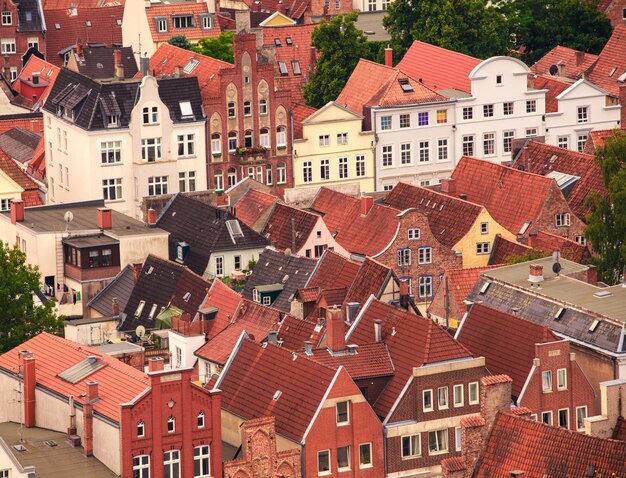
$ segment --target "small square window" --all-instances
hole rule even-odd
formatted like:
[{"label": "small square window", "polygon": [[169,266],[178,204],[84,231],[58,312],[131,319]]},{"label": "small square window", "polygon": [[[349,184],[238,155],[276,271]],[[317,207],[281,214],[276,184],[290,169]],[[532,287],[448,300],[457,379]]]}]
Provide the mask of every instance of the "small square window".
[{"label": "small square window", "polygon": [[407,235],[408,235],[407,239],[410,240],[419,240],[420,238],[421,233],[420,228],[409,228],[407,231]]},{"label": "small square window", "polygon": [[411,124],[410,118],[410,114],[400,114],[400,128],[409,128]]},{"label": "small square window", "polygon": [[463,120],[469,120],[473,119],[473,108],[471,107],[464,107],[462,111],[462,114]]},{"label": "small square window", "polygon": [[481,234],[488,234],[488,223],[486,222],[481,222],[480,225],[480,230]]},{"label": "small square window", "polygon": [[287,46],[291,46],[293,45],[293,41],[291,37],[286,37],[285,42]]},{"label": "small square window", "polygon": [[497,85],[501,85],[503,82],[503,76],[501,75],[496,75],[496,83]]},{"label": "small square window", "polygon": [[280,38],[275,38],[274,41],[274,43],[276,47],[280,47],[281,46],[281,42]]},{"label": "small square window", "polygon": [[137,427],[137,437],[140,438],[144,437],[145,435],[145,426],[143,420],[142,420],[138,422]]},{"label": "small square window", "polygon": [[503,113],[505,116],[508,115],[513,115],[514,111],[514,103],[512,102],[506,102],[504,103],[503,104]]},{"label": "small square window", "polygon": [[553,415],[552,411],[545,411],[541,413],[542,421],[542,422],[546,424],[551,425],[553,424]]}]

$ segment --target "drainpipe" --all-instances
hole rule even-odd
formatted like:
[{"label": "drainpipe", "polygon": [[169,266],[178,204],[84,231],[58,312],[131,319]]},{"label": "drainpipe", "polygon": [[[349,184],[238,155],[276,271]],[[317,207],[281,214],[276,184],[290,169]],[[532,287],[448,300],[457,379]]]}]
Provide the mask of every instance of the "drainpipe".
[{"label": "drainpipe", "polygon": [[302,446],[301,453],[301,476],[306,476],[306,471],[305,467],[306,463],[305,456],[305,444],[303,443],[301,443],[301,448]]},{"label": "drainpipe", "polygon": [[295,183],[294,170],[293,164],[294,164],[293,158],[294,160],[294,128],[293,111],[291,108],[288,113],[289,114],[290,130],[290,136],[291,144],[290,151],[291,159],[291,163],[292,167],[291,170],[292,188]]}]

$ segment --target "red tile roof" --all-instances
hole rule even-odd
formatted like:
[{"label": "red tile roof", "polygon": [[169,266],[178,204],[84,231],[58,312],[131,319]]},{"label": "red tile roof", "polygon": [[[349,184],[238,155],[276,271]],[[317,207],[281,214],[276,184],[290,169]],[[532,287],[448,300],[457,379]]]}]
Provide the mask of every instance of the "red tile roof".
[{"label": "red tile roof", "polygon": [[466,235],[484,208],[480,205],[438,192],[431,189],[399,182],[385,198],[385,202],[396,209],[403,210],[410,208],[414,208],[426,215],[432,232],[442,244],[452,248]]},{"label": "red tile roof", "polygon": [[397,215],[401,212],[396,209],[378,204],[374,204],[366,215],[361,215],[361,200],[326,188],[320,188],[311,207],[315,211],[323,214],[323,219],[332,235],[336,233],[335,240],[349,252],[369,256],[373,256],[381,252],[389,243],[395,234],[397,227]]},{"label": "red tile roof", "polygon": [[46,176],[45,148],[45,138],[42,136],[33,154],[32,159],[28,162],[27,172],[37,179],[44,180]]},{"label": "red tile roof", "polygon": [[460,160],[452,174],[458,194],[466,194],[469,201],[484,205],[494,219],[500,224],[514,234],[518,233],[526,221],[535,222],[541,212],[549,191],[553,187],[558,187],[554,179],[522,171],[487,161],[464,156]]},{"label": "red tile roof", "polygon": [[253,229],[259,231],[263,229],[273,206],[280,200],[278,197],[255,189],[249,189],[233,205],[235,209],[235,214],[238,219]]},{"label": "red tile roof", "polygon": [[626,421],[622,416],[618,417],[617,423],[614,432],[613,439],[622,441],[626,441]]},{"label": "red tile roof", "polygon": [[416,316],[401,309],[377,300],[372,299],[364,308],[346,335],[346,342],[359,345],[375,343],[374,328],[374,319],[382,319],[382,340],[387,346],[395,371],[394,376],[374,403],[374,409],[379,416],[386,417],[412,373],[412,368],[443,361],[471,357],[470,353],[466,348],[456,341],[441,327],[432,320]]},{"label": "red tile roof", "polygon": [[587,247],[572,240],[564,237],[558,236],[548,232],[542,231],[538,231],[536,235],[530,235],[529,240],[532,247],[540,250],[548,255],[555,251],[559,251],[562,257],[568,260],[581,264],[589,264],[591,260],[591,254]]},{"label": "red tile roof", "polygon": [[20,128],[29,130],[38,133],[43,133],[43,118],[41,113],[28,113],[30,114],[18,115],[10,115],[0,116],[0,134],[14,128]]},{"label": "red tile roof", "polygon": [[221,391],[221,405],[223,409],[245,419],[249,419],[272,415],[275,419],[277,433],[298,443],[302,440],[337,372],[319,363],[272,344],[260,345],[249,339],[244,339],[229,365],[223,372],[217,386]]},{"label": "red tile roof", "polygon": [[307,288],[302,288],[298,289],[297,293],[297,297],[303,302],[313,302],[317,301],[320,293],[320,289],[316,287],[309,287]]},{"label": "red tile roof", "polygon": [[568,193],[566,198],[571,210],[582,220],[589,210],[585,205],[585,200],[593,191],[603,195],[607,194],[603,181],[602,171],[592,155],[581,153],[534,141],[528,141],[515,160],[513,167],[544,176],[552,172],[558,172],[573,175],[580,178]]},{"label": "red tile roof", "polygon": [[313,355],[309,357],[316,361],[334,369],[343,366],[354,380],[386,376],[390,376],[394,374],[394,367],[386,345],[382,343],[363,344],[357,347],[355,353],[343,352],[333,354],[329,349],[317,349],[313,351]]},{"label": "red tile roof", "polygon": [[593,476],[618,476],[626,474],[626,442],[597,438],[574,431],[544,424],[537,421],[500,412],[497,416],[487,440],[476,470],[472,476],[476,478],[488,478],[507,476],[513,470],[523,470],[526,477],[583,477],[588,475],[590,468],[593,472]]},{"label": "red tile roof", "polygon": [[420,41],[414,41],[397,67],[412,77],[422,81],[427,86],[435,90],[454,89],[470,93],[470,85],[469,74],[482,60]]},{"label": "red tile roof", "polygon": [[24,173],[22,169],[0,148],[0,169],[12,180],[20,187],[24,190],[21,195],[26,207],[33,206],[43,205],[43,201],[39,195],[39,188],[37,184]]},{"label": "red tile roof", "polygon": [[615,138],[617,130],[611,129],[613,130],[594,130],[590,132],[587,143],[586,143],[584,152],[588,154],[594,154],[596,150],[604,146],[608,138]]},{"label": "red tile roof", "polygon": [[354,302],[363,305],[371,295],[378,297],[382,294],[383,288],[387,280],[392,273],[391,269],[375,260],[367,257],[361,265],[355,278],[345,297],[345,302],[348,303]]},{"label": "red tile roof", "polygon": [[475,303],[463,321],[457,335],[457,340],[477,356],[484,356],[486,360],[486,366],[493,374],[506,374],[512,378],[512,395],[518,398],[525,384],[533,364],[533,360],[536,355],[535,344],[551,342],[560,340],[548,328],[519,317],[514,316],[479,303]]},{"label": "red tile roof", "polygon": [[317,324],[316,321],[305,320],[299,319],[291,315],[287,315],[283,320],[278,331],[278,339],[283,341],[282,346],[287,349],[295,351],[300,351],[304,349],[304,342],[311,341],[317,343],[316,339],[319,335],[321,331],[317,332],[315,330]]},{"label": "red tile roof", "polygon": [[520,256],[531,252],[532,248],[524,244],[506,239],[499,234],[496,234],[489,260],[489,264],[505,264],[511,256]]},{"label": "red tile roof", "polygon": [[[164,42],[155,52],[150,59],[150,69],[156,76],[173,75],[177,66],[185,67],[191,58],[199,62],[197,66],[188,74],[183,72],[183,76],[197,76],[203,100],[218,96],[219,92],[219,80],[216,73],[222,68],[232,67],[232,64],[168,44]],[[206,8],[205,3],[194,5],[202,5]],[[150,9],[159,7],[151,7]],[[140,72],[136,75],[140,76]]]},{"label": "red tile roof", "polygon": [[554,78],[550,78],[546,76],[538,76],[533,79],[534,87],[536,90],[543,89],[547,90],[545,99],[546,103],[546,113],[558,112],[558,101],[556,97],[572,85],[573,84]]},{"label": "red tile roof", "polygon": [[[47,86],[37,100],[40,105],[44,103],[53,86],[60,69],[59,67],[40,58],[34,55],[32,55],[22,69],[19,74],[17,79],[12,86],[17,92],[21,94],[22,86],[23,82],[30,82],[34,73],[39,73],[39,85]],[[32,101],[32,97],[27,99]]]},{"label": "red tile roof", "polygon": [[277,327],[282,317],[280,311],[245,299],[242,299],[230,324],[194,353],[195,355],[208,361],[220,364],[225,364],[243,330],[247,331],[251,338],[259,342],[266,338],[270,329]]},{"label": "red tile roof", "polygon": [[262,233],[266,237],[270,240],[273,246],[280,250],[291,249],[295,246],[292,252],[296,253],[304,246],[309,238],[314,232],[315,226],[320,216],[307,211],[283,204],[277,203],[274,207]]},{"label": "red tile roof", "polygon": [[[58,53],[65,48],[74,45],[80,41],[85,45],[89,43],[101,43],[110,47],[114,43],[122,44],[122,29],[121,22],[123,17],[124,5],[95,8],[77,7],[73,16],[70,9],[46,10],[45,17],[47,26],[46,37],[47,61],[58,66],[63,66],[63,59]],[[87,21],[91,22],[91,26],[87,27]],[[55,25],[61,26],[58,30]]]},{"label": "red tile roof", "polygon": [[543,57],[530,67],[531,71],[539,75],[550,75],[550,70],[551,66],[560,64],[563,65],[561,77],[577,80],[581,78],[584,72],[588,71],[595,63],[598,59],[598,55],[582,52],[566,47],[560,45],[555,47]]},{"label": "red tile roof", "polygon": [[626,72],[626,25],[617,25],[613,31],[612,35],[605,45],[589,75],[589,81],[615,96],[619,96],[619,86],[624,83],[617,80],[621,75]]},{"label": "red tile roof", "polygon": [[308,287],[318,287],[323,289],[333,287],[346,288],[350,287],[359,271],[360,263],[352,261],[333,251],[326,249],[317,264],[308,283]]},{"label": "red tile roof", "polygon": [[[173,36],[180,35],[184,35],[188,40],[195,41],[203,38],[220,36],[221,30],[219,21],[213,21],[213,28],[207,30],[202,28],[202,23],[199,14],[209,14],[208,3],[202,2],[195,3],[173,3],[165,5],[152,5],[145,10],[153,42],[166,42]],[[178,15],[193,15],[194,19],[194,26],[189,28],[179,29],[174,27],[172,17]],[[168,27],[166,32],[158,32],[155,19],[157,17],[162,17],[167,20]]]},{"label": "red tile roof", "polygon": [[482,271],[498,267],[498,265],[490,265],[492,266],[487,266],[462,269],[449,269],[444,272],[447,277],[448,289],[452,296],[452,300],[456,302],[459,311],[463,312],[466,308],[464,301],[472,290],[479,278]]},{"label": "red tile roof", "polygon": [[207,339],[211,340],[231,323],[239,304],[242,299],[242,296],[229,287],[220,280],[214,280],[206,297],[200,307],[202,308],[209,307],[214,307],[218,309],[216,316],[210,322],[207,332]]},{"label": "red tile roof", "polygon": [[[84,405],[84,394],[86,390],[86,381],[97,381],[100,400],[94,403],[94,411],[103,415],[112,420],[119,422],[119,404],[130,401],[148,387],[148,379],[146,375],[138,370],[112,357],[86,345],[74,342],[46,333],[42,333],[0,356],[0,368],[14,374],[18,374],[18,352],[22,350],[28,350],[32,352],[36,362],[36,381],[38,385],[66,397],[73,395],[76,402]],[[57,375],[90,356],[97,356],[100,363],[104,366],[73,384],[60,378]]]},{"label": "red tile roof", "polygon": [[[415,104],[426,102],[444,101],[448,99],[425,86],[399,69],[372,62],[368,60],[361,59],[352,73],[344,88],[336,101],[337,104],[342,105],[357,113],[363,113],[363,107],[367,105],[376,106],[394,106],[406,104]],[[412,88],[412,92],[404,92],[398,80],[408,80]]]},{"label": "red tile roof", "polygon": [[[302,122],[310,116],[317,111],[316,109],[300,103],[295,103],[292,110],[293,112],[293,131],[295,139],[301,139],[303,136],[303,129]],[[291,91],[294,92],[293,88]]]}]

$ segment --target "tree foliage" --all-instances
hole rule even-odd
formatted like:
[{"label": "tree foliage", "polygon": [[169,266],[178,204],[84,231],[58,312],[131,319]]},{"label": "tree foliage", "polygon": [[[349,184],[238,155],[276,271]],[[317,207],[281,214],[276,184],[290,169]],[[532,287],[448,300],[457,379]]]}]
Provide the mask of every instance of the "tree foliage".
[{"label": "tree foliage", "polygon": [[504,54],[511,46],[509,27],[504,15],[487,0],[394,0],[389,6],[387,15],[383,20],[383,24],[392,37],[392,45],[406,51],[415,39],[476,57],[481,58]]},{"label": "tree foliage", "polygon": [[586,201],[586,205],[591,208],[591,212],[586,216],[587,224],[585,235],[592,245],[594,253],[593,262],[598,268],[598,273],[601,280],[609,284],[614,284],[620,281],[620,275],[626,271],[626,133],[616,130],[614,138],[608,139],[605,146],[596,150],[595,157],[602,171],[604,184],[609,194],[604,197],[597,193],[590,195]]},{"label": "tree foliage", "polygon": [[40,274],[37,268],[26,264],[26,255],[16,247],[12,248],[6,244],[0,242],[0,353],[4,352],[42,332],[58,333],[62,326],[62,320],[55,315],[53,302],[48,301],[44,304],[36,304],[33,297],[36,292],[41,290]]},{"label": "tree foliage", "polygon": [[533,248],[523,254],[516,255],[512,255],[508,256],[504,259],[507,264],[516,264],[530,261],[549,256],[550,255],[536,248]]},{"label": "tree foliage", "polygon": [[197,44],[191,48],[192,50],[198,53],[227,62],[233,63],[234,59],[233,48],[233,42],[234,32],[222,32],[218,37],[206,38],[199,40]]},{"label": "tree foliage", "polygon": [[171,37],[168,41],[168,43],[174,46],[188,50],[192,50],[192,45],[188,39],[183,35],[176,35]]},{"label": "tree foliage", "polygon": [[360,58],[367,58],[370,51],[367,45],[367,39],[363,32],[355,26],[358,15],[357,11],[345,15],[339,15],[334,17],[329,21],[322,20],[312,33],[312,44],[320,54],[317,62],[315,71],[311,74],[308,84],[304,87],[304,97],[307,104],[318,109],[338,97]]},{"label": "tree foliage", "polygon": [[608,17],[597,9],[598,0],[500,0],[499,4],[508,20],[515,39],[515,47],[522,52],[522,57],[529,65],[534,63],[557,45],[562,45],[578,50],[594,53],[599,53],[611,34],[612,30]]}]

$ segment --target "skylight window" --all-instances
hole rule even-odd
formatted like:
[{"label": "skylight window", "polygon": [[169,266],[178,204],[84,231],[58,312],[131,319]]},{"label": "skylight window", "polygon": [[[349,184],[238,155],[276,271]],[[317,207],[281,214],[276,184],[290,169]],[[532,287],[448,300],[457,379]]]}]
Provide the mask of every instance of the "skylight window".
[{"label": "skylight window", "polygon": [[281,42],[280,38],[275,38],[274,41],[274,43],[276,47],[280,47],[281,46]]},{"label": "skylight window", "polygon": [[285,41],[287,46],[291,46],[293,45],[293,41],[291,37],[286,37]]},{"label": "skylight window", "polygon": [[526,221],[521,228],[518,234],[519,235],[524,235],[528,229],[531,223],[531,221]]},{"label": "skylight window", "polygon": [[281,397],[282,393],[282,391],[281,390],[277,390],[273,396],[273,400],[276,401]]},{"label": "skylight window", "polygon": [[403,92],[408,93],[415,91],[414,90],[410,83],[408,79],[398,79],[399,83],[403,91]]},{"label": "skylight window", "polygon": [[489,282],[485,282],[481,288],[479,293],[481,294],[485,294],[489,287],[490,287],[491,283]]},{"label": "skylight window", "polygon": [[158,307],[156,303],[154,303],[151,309],[149,314],[148,319],[151,320],[153,319],[157,308]]},{"label": "skylight window", "polygon": [[55,23],[55,28],[56,30],[60,30],[61,29],[61,25],[59,23]]},{"label": "skylight window", "polygon": [[560,307],[556,314],[555,313],[554,319],[555,321],[559,321],[562,317],[566,309],[564,307]]},{"label": "skylight window", "polygon": [[92,25],[91,21],[89,20],[88,20],[85,22],[86,26],[87,27],[91,27]]},{"label": "skylight window", "polygon": [[185,101],[180,101],[179,104],[182,116],[185,117],[191,117],[193,116],[193,112],[191,104],[191,102],[187,100]]},{"label": "skylight window", "polygon": [[613,67],[608,76],[611,77],[613,76],[617,69],[616,65],[615,67]]},{"label": "skylight window", "polygon": [[145,305],[145,301],[143,300],[141,300],[135,312],[135,317],[139,317],[141,314]]},{"label": "skylight window", "polygon": [[188,63],[187,64],[183,69],[183,73],[189,74],[195,70],[199,63],[199,61],[193,58],[190,58]]},{"label": "skylight window", "polygon": [[238,220],[227,220],[226,223],[227,228],[232,238],[244,237],[244,235],[242,231],[239,223]]},{"label": "skylight window", "polygon": [[97,356],[89,356],[69,368],[58,374],[58,377],[70,383],[74,384],[82,380],[103,367],[104,367],[105,363],[99,360]]},{"label": "skylight window", "polygon": [[288,74],[288,72],[286,64],[284,61],[279,61],[279,67],[280,75],[283,76],[287,76]]},{"label": "skylight window", "polygon": [[589,328],[588,331],[591,333],[595,332],[595,331],[600,323],[602,321],[598,319],[595,319]]}]

